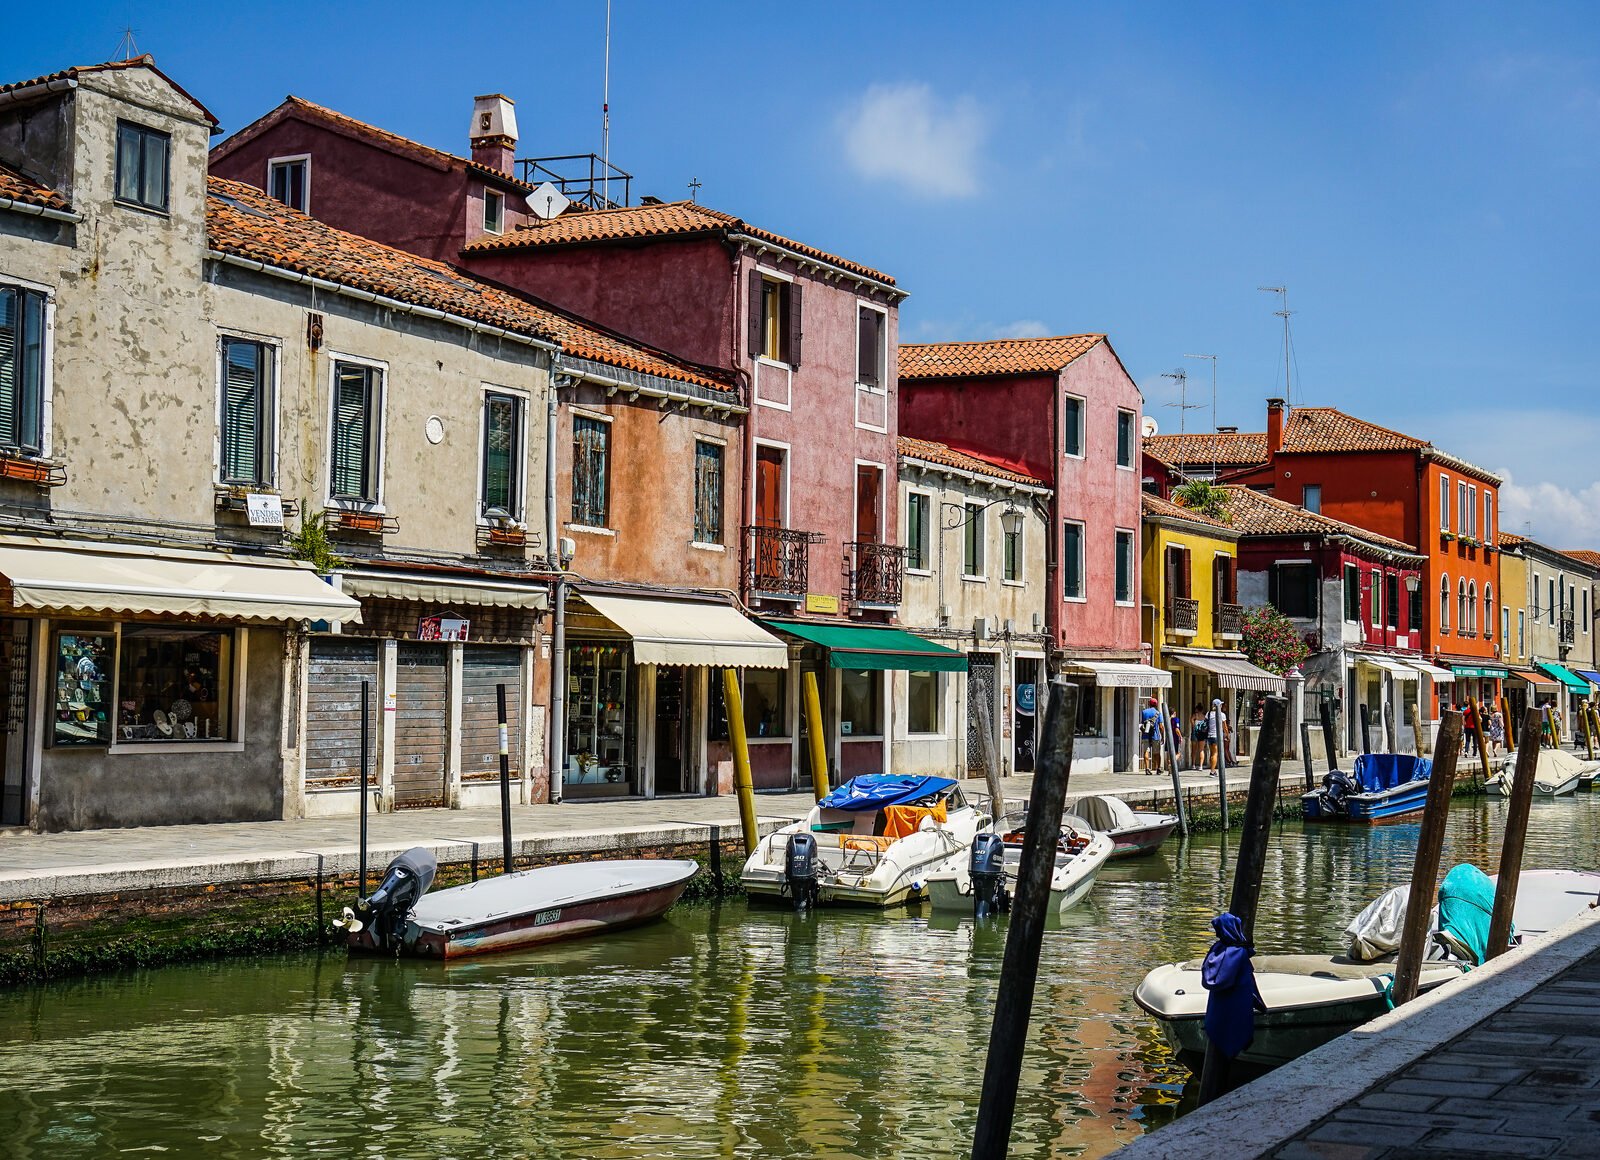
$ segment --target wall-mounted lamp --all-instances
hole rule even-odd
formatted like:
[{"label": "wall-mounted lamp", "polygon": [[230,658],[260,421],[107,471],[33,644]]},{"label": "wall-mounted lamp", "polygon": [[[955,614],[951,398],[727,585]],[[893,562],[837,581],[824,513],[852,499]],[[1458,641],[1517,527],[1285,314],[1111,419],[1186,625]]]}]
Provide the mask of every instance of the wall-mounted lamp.
[{"label": "wall-mounted lamp", "polygon": [[1025,517],[1023,510],[1017,505],[1012,497],[1007,496],[993,500],[976,508],[947,501],[943,504],[944,508],[951,509],[959,515],[943,525],[946,530],[953,530],[963,526],[974,516],[997,504],[1003,503],[1007,505],[1000,515],[1001,526],[1006,534],[1013,535],[1020,533]]}]

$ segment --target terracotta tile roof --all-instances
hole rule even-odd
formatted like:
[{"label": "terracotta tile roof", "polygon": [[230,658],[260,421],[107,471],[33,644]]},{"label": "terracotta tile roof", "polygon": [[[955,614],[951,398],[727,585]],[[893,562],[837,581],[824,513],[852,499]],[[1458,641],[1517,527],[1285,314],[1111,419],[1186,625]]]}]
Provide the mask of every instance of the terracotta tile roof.
[{"label": "terracotta tile roof", "polygon": [[1157,518],[1176,519],[1208,525],[1234,534],[1238,531],[1226,523],[1185,507],[1178,503],[1147,493],[1141,493],[1142,511],[1145,518]]},{"label": "terracotta tile roof", "polygon": [[20,203],[65,211],[70,208],[65,198],[56,191],[4,165],[0,165],[0,199],[8,199]]},{"label": "terracotta tile roof", "polygon": [[988,457],[955,449],[943,443],[901,436],[896,440],[900,457],[948,466],[976,474],[986,475],[1007,481],[1041,487],[1047,487],[1044,481],[1012,469]]},{"label": "terracotta tile roof", "polygon": [[1264,536],[1291,535],[1343,536],[1359,540],[1391,552],[1420,555],[1415,547],[1346,522],[1334,519],[1248,488],[1237,486],[1223,486],[1231,526],[1243,534]]},{"label": "terracotta tile roof", "polygon": [[1529,542],[1528,537],[1500,531],[1497,535],[1497,545],[1503,548],[1509,547],[1513,548],[1521,546]]},{"label": "terracotta tile roof", "polygon": [[216,117],[202,104],[158,68],[150,54],[144,54],[133,58],[84,66],[73,66],[57,72],[22,81],[0,84],[0,94],[19,90],[60,80],[75,80],[86,74],[142,67],[150,69],[168,83],[172,88],[195,106],[213,126],[218,124]]},{"label": "terracotta tile roof", "polygon": [[386,151],[410,157],[443,171],[459,166],[517,189],[530,191],[537,187],[501,171],[481,165],[471,159],[428,146],[291,94],[276,108],[218,144],[212,151],[213,157],[224,157],[286,119],[295,118],[318,123],[344,136],[366,142]]},{"label": "terracotta tile roof", "polygon": [[1432,448],[1430,443],[1355,417],[1330,407],[1298,407],[1290,410],[1284,424],[1282,450],[1286,452],[1370,451],[1393,450],[1422,450]]},{"label": "terracotta tile roof", "polygon": [[1561,550],[1561,554],[1571,557],[1592,567],[1600,568],[1600,551],[1589,549],[1576,549],[1572,550]]},{"label": "terracotta tile roof", "polygon": [[624,369],[694,384],[735,397],[727,383],[708,372],[480,280],[459,269],[340,231],[289,207],[246,184],[210,176],[208,180],[207,225],[210,247],[220,252],[315,277],[558,344],[565,353]]},{"label": "terracotta tile roof", "polygon": [[485,235],[466,246],[468,253],[528,249],[544,246],[583,245],[661,238],[743,234],[766,241],[805,257],[815,259],[893,286],[895,280],[887,274],[749,224],[740,218],[688,200],[600,210],[573,209],[550,220],[525,225],[496,236]]},{"label": "terracotta tile roof", "polygon": [[990,376],[1057,372],[1105,340],[1106,335],[1098,333],[1039,338],[1023,338],[957,342],[902,344],[899,348],[899,376],[902,380],[919,379]]},{"label": "terracotta tile roof", "polygon": [[1148,436],[1143,441],[1144,448],[1165,464],[1177,466],[1200,466],[1215,463],[1221,466],[1254,466],[1267,462],[1265,432],[1245,433],[1228,432]]}]

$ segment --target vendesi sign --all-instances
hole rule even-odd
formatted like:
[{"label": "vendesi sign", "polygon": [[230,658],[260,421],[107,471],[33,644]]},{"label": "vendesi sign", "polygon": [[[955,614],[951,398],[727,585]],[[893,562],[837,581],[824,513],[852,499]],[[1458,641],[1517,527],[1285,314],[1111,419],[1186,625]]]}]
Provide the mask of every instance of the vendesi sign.
[{"label": "vendesi sign", "polygon": [[840,602],[838,596],[834,595],[807,593],[805,597],[804,606],[805,611],[809,613],[828,614],[835,614],[839,612]]},{"label": "vendesi sign", "polygon": [[284,522],[283,511],[281,498],[277,495],[260,493],[246,493],[246,508],[249,526],[283,527]]}]

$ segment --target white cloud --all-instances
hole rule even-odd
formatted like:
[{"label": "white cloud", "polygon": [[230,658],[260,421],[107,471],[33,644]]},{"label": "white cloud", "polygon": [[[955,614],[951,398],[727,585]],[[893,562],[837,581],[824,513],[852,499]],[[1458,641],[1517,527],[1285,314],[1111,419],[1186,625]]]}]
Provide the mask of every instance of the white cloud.
[{"label": "white cloud", "polygon": [[1600,548],[1600,482],[1592,482],[1578,490],[1547,481],[1523,485],[1508,477],[1500,489],[1501,530],[1528,535],[1541,543],[1559,550],[1579,548]]},{"label": "white cloud", "polygon": [[1050,337],[1053,332],[1046,322],[1036,319],[1020,319],[998,326],[991,337],[1004,338],[1019,338]]},{"label": "white cloud", "polygon": [[859,174],[866,178],[903,184],[913,193],[927,198],[965,198],[977,195],[981,152],[988,135],[988,121],[978,103],[970,97],[942,100],[926,83],[873,84],[840,121],[846,158]]}]

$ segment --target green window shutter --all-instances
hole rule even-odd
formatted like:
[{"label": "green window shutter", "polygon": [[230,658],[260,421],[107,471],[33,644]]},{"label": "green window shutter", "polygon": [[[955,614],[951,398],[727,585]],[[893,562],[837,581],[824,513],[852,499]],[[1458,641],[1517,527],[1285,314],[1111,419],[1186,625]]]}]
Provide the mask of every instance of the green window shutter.
[{"label": "green window shutter", "polygon": [[723,451],[719,445],[696,441],[695,479],[694,540],[701,543],[722,544],[722,510],[723,492],[722,463]]},{"label": "green window shutter", "polygon": [[331,451],[330,491],[333,497],[372,501],[370,468],[373,371],[369,368],[348,364],[337,364],[335,374],[334,418]]},{"label": "green window shutter", "polygon": [[265,469],[267,416],[264,404],[269,382],[270,348],[258,343],[226,338],[223,342],[223,381],[222,478],[225,483],[258,484],[267,482]]},{"label": "green window shutter", "polygon": [[0,287],[0,447],[35,455],[42,451],[42,401],[44,360],[45,298],[39,293],[11,287]]},{"label": "green window shutter", "polygon": [[514,518],[520,517],[517,489],[517,463],[520,453],[520,401],[512,396],[490,394],[485,399],[483,473],[483,509],[499,508]]},{"label": "green window shutter", "polygon": [[22,292],[11,288],[0,288],[0,444],[11,445],[15,443],[22,378]]}]

